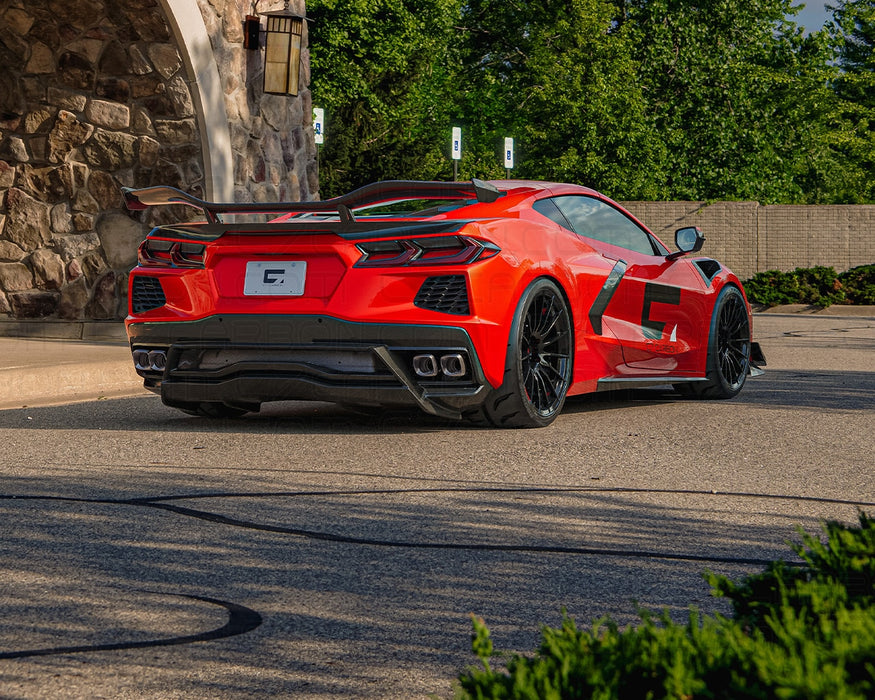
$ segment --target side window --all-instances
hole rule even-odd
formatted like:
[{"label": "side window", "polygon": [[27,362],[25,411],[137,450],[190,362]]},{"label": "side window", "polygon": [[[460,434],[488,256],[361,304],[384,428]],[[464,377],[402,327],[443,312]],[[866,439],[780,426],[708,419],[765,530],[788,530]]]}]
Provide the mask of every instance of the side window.
[{"label": "side window", "polygon": [[586,196],[559,196],[551,200],[572,225],[575,232],[579,235],[649,255],[657,254],[652,240],[649,234],[617,209],[602,201]]},{"label": "side window", "polygon": [[533,209],[560,226],[573,232],[573,228],[562,212],[558,208],[553,198],[537,200],[533,205]]}]

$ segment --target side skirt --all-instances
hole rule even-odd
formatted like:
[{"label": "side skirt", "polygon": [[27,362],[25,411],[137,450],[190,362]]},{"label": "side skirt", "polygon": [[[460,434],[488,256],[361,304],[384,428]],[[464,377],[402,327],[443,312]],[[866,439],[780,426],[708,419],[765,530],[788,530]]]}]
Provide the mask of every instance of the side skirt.
[{"label": "side skirt", "polygon": [[639,377],[633,378],[615,378],[599,379],[596,391],[611,391],[624,389],[643,388],[665,385],[673,385],[677,384],[703,382],[708,380],[704,377],[691,378],[689,377],[683,377],[661,376],[662,377],[644,378]]}]

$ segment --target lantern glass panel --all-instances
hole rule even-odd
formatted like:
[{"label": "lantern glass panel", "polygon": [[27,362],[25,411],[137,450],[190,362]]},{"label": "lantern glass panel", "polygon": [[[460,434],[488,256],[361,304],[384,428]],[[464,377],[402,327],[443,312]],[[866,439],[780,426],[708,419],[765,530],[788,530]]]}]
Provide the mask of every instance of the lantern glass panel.
[{"label": "lantern glass panel", "polygon": [[303,23],[302,18],[279,15],[267,16],[267,27],[264,76],[264,92],[271,93],[296,95],[298,90]]}]

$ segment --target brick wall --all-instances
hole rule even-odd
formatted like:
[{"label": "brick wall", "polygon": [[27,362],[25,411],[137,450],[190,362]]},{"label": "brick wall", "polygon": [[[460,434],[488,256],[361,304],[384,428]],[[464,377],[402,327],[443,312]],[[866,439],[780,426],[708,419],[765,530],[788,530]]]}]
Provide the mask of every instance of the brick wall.
[{"label": "brick wall", "polygon": [[875,263],[875,205],[826,205],[822,206],[780,205],[763,206],[755,202],[624,202],[624,206],[657,234],[672,249],[675,229],[687,226],[698,226],[705,233],[706,241],[703,252],[727,265],[742,279],[748,279],[757,272],[773,269],[789,271],[799,267],[830,266],[841,272],[856,266]]}]

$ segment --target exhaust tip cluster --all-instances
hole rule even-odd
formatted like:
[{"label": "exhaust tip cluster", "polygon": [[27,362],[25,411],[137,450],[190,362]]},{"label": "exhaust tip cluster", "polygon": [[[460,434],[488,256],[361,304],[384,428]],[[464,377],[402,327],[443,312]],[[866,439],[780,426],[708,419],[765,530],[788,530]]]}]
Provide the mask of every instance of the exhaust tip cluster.
[{"label": "exhaust tip cluster", "polygon": [[134,349],[132,352],[135,369],[143,371],[157,371],[162,372],[165,370],[167,361],[166,351],[160,350]]},{"label": "exhaust tip cluster", "polygon": [[464,376],[467,371],[467,367],[464,356],[459,353],[447,353],[439,357],[433,354],[420,354],[413,357],[412,363],[415,374],[422,378],[433,378],[441,374],[447,378],[456,379]]}]

